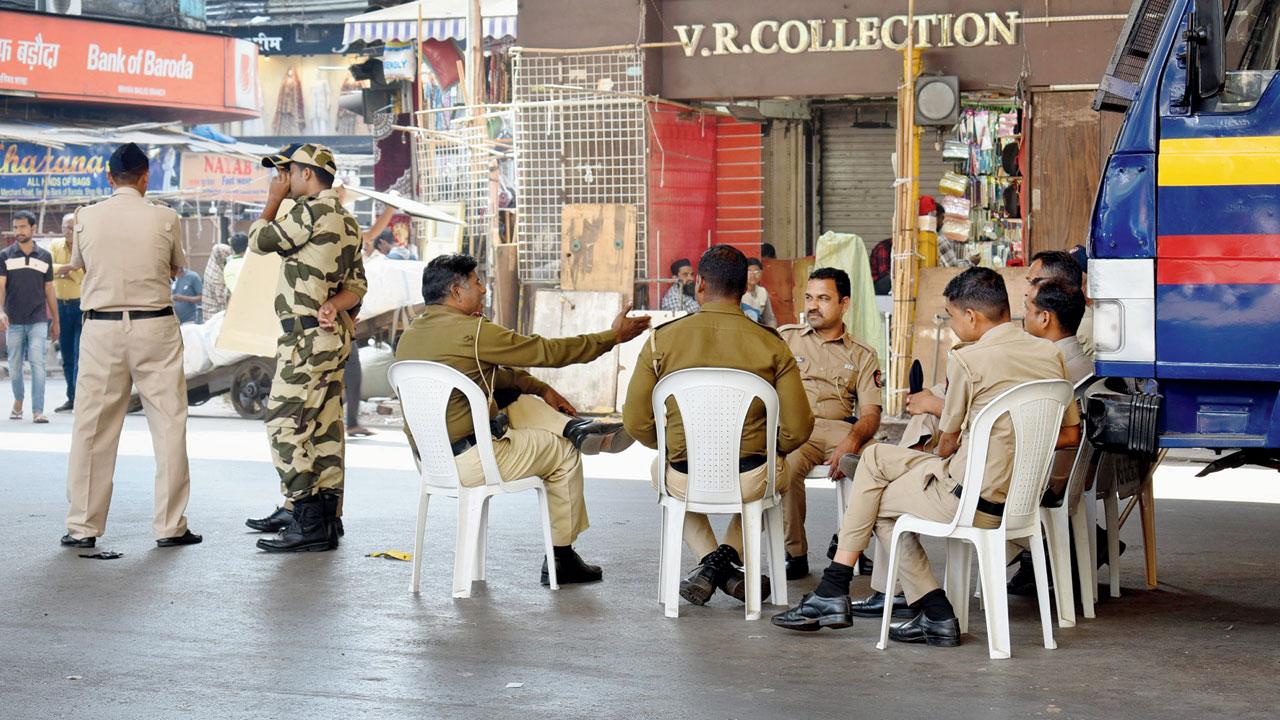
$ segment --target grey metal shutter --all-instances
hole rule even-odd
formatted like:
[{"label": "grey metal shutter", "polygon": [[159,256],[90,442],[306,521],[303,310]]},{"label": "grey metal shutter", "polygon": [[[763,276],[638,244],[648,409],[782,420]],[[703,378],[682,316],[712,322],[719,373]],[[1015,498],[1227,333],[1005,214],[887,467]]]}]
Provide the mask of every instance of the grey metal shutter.
[{"label": "grey metal shutter", "polygon": [[[820,231],[852,232],[862,237],[869,249],[892,234],[895,174],[891,160],[895,145],[896,108],[892,105],[861,104],[826,108],[821,112],[821,163],[819,181]],[[940,150],[934,148],[936,132],[926,129],[921,141],[919,194],[937,196],[938,180],[952,165],[943,161]],[[886,127],[869,127],[878,124]]]}]

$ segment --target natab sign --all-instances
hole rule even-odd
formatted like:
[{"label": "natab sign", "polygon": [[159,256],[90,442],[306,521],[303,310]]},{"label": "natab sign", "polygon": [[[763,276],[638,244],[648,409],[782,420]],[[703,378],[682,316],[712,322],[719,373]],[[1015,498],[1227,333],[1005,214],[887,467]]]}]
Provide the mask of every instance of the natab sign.
[{"label": "natab sign", "polygon": [[744,54],[843,52],[905,48],[909,29],[917,48],[938,48],[1016,45],[1020,13],[1016,11],[979,13],[975,12],[915,15],[911,20],[905,15],[824,19],[761,20],[745,28],[734,22],[678,25],[673,26],[686,57],[705,57]]}]

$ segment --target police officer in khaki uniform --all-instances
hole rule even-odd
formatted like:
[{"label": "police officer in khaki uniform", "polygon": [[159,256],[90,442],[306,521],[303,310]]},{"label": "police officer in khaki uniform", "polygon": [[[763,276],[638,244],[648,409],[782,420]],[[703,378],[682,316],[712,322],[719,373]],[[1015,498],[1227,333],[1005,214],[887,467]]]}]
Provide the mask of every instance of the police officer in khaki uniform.
[{"label": "police officer in khaki uniform", "polygon": [[172,270],[186,265],[179,219],[175,211],[144,200],[149,178],[147,155],[133,142],[118,148],[108,159],[108,175],[114,194],[107,200],[77,210],[70,270],[85,269],[80,293],[84,322],[80,343],[75,416],[69,464],[67,532],[61,544],[78,548],[92,547],[105,530],[120,433],[133,385],[139,392],[152,436],[156,460],[154,534],[160,547],[196,544],[203,538],[188,529],[185,515],[190,483],[186,443],[187,399],[182,339],[172,305],[170,279]]},{"label": "police officer in khaki uniform", "polygon": [[[553,388],[519,368],[528,367],[559,367],[591,361],[640,334],[649,325],[648,317],[628,317],[629,305],[614,320],[611,330],[557,339],[521,335],[482,317],[486,289],[476,271],[477,259],[464,255],[445,255],[431,259],[423,273],[423,297],[428,309],[404,332],[396,348],[396,360],[437,361],[465,374],[489,395],[492,417],[498,425],[492,448],[503,479],[541,476],[546,486],[558,583],[565,584],[601,581],[602,569],[584,562],[571,545],[589,525],[583,494],[582,454],[622,451],[633,442],[620,425],[577,418],[575,408]],[[469,487],[485,483],[468,403],[456,392],[447,405],[446,422],[461,483]],[[540,581],[550,584],[545,558]]]},{"label": "police officer in khaki uniform", "polygon": [[[779,455],[796,451],[810,435],[815,424],[801,376],[791,351],[775,330],[757,324],[744,314],[739,304],[746,287],[747,259],[739,250],[727,245],[716,245],[705,252],[698,264],[696,287],[700,311],[655,329],[639,355],[627,392],[623,420],[628,432],[647,447],[657,447],[656,425],[652,407],[652,393],[659,380],[675,371],[691,368],[716,367],[744,370],[760,376],[776,388],[779,400],[779,434],[776,447]],[[680,586],[681,597],[700,606],[709,600],[718,588],[742,602],[745,596],[745,584],[741,564],[742,535],[739,515],[733,516],[722,542],[718,542],[705,514],[686,513],[684,539],[701,561]],[[761,499],[767,485],[765,411],[754,403],[744,421],[739,468],[743,501]],[[667,458],[655,458],[652,470],[653,485],[657,488],[659,471],[665,471],[668,492],[679,498],[687,486],[686,446],[680,413],[671,401],[667,418]],[[786,475],[779,472],[775,478],[780,492],[786,492]],[[768,597],[770,590],[767,578],[762,578],[761,598]]]},{"label": "police officer in khaki uniform", "polygon": [[[937,455],[886,445],[873,445],[863,453],[854,475],[852,497],[839,533],[839,549],[817,588],[795,607],[772,618],[776,626],[809,632],[824,627],[849,627],[854,609],[848,595],[854,564],[875,532],[879,545],[888,548],[896,518],[907,513],[933,521],[949,522],[957,511],[968,451],[968,429],[976,414],[1003,392],[1031,380],[1068,378],[1060,351],[1049,341],[1033,337],[1011,323],[1007,291],[1000,275],[987,268],[970,268],[951,280],[944,291],[954,333],[967,345],[951,352],[948,364],[949,387],[940,425],[941,436]],[[912,620],[891,627],[890,638],[899,641],[951,647],[959,643],[959,626],[952,606],[932,574],[927,557],[914,534],[901,540],[899,578],[911,607],[919,611]],[[1012,422],[1005,416],[993,427],[975,523],[981,527],[998,527],[1011,475],[1014,446]],[[1060,449],[1079,444],[1079,415],[1074,403],[1069,403],[1056,444]],[[877,562],[871,583],[875,594],[858,605],[883,608],[887,567]]]},{"label": "police officer in khaki uniform", "polygon": [[[343,529],[338,517],[345,476],[345,435],[342,422],[343,369],[350,351],[356,310],[367,289],[358,223],[344,207],[333,185],[337,169],[332,152],[322,145],[307,143],[286,146],[277,154],[263,158],[262,165],[276,169],[262,215],[250,228],[250,243],[256,252],[278,254],[282,260],[274,305],[283,333],[278,340],[275,373],[267,406],[266,422],[273,462],[281,481],[282,493],[294,503],[289,523],[275,538],[261,538],[256,545],[267,552],[325,551],[337,548]],[[287,197],[295,202],[284,214],[281,207]]]},{"label": "police officer in khaki uniform", "polygon": [[787,490],[783,497],[788,581],[808,576],[808,545],[805,529],[806,505],[805,477],[818,463],[830,464],[829,477],[835,480],[845,477],[838,464],[843,455],[861,452],[879,429],[881,416],[882,382],[878,358],[872,348],[852,338],[844,327],[843,318],[850,302],[851,282],[845,271],[834,268],[817,268],[810,274],[805,293],[806,323],[782,326],[778,332],[794,354],[815,419],[814,431],[800,448],[786,456],[785,467]]}]

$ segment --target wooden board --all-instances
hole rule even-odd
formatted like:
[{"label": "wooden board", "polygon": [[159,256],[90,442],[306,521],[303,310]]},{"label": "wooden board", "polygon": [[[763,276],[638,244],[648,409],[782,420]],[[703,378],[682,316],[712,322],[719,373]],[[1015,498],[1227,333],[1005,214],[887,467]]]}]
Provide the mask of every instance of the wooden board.
[{"label": "wooden board", "polygon": [[[946,320],[935,324],[935,317],[945,314],[943,291],[947,283],[960,272],[960,268],[921,268],[919,279],[919,291],[917,297],[916,318],[913,328],[912,356],[922,364],[925,388],[945,381],[947,352],[959,341],[947,326]],[[1026,269],[1019,267],[996,269],[1005,280],[1010,300],[1012,321],[1020,327],[1024,313],[1023,301],[1027,286],[1025,279]]]},{"label": "wooden board", "polygon": [[797,317],[794,294],[796,281],[794,271],[795,260],[763,259],[762,263],[764,267],[760,283],[769,293],[775,316],[780,326],[797,322]]},{"label": "wooden board", "polygon": [[516,329],[518,324],[519,299],[518,260],[518,247],[515,243],[498,244],[494,249],[495,278],[493,278],[495,322],[509,328]]},{"label": "wooden board", "polygon": [[630,316],[637,317],[646,316],[651,318],[651,330],[628,342],[617,347],[618,357],[618,372],[615,410],[621,413],[625,400],[628,386],[639,355],[652,330],[666,323],[686,315],[685,311],[662,311],[643,310],[630,312]]},{"label": "wooden board", "polygon": [[564,206],[562,216],[562,243],[561,288],[573,291],[610,291],[623,293],[628,300],[632,297],[635,274],[635,248],[637,229],[637,208],[633,205],[611,204],[570,204]]},{"label": "wooden board", "polygon": [[1032,118],[1031,155],[1030,242],[1024,253],[1027,258],[1040,251],[1067,249],[1087,241],[1093,204],[1107,147],[1100,149],[1104,132],[1097,113],[1091,109],[1093,91],[1035,92]]},{"label": "wooden board", "polygon": [[[543,337],[554,338],[602,331],[609,327],[624,303],[620,292],[596,292],[541,289],[536,292],[533,309],[532,332]],[[608,414],[613,412],[618,378],[618,349],[614,349],[592,362],[554,369],[542,368],[529,368],[532,374],[552,386],[582,413]]]}]

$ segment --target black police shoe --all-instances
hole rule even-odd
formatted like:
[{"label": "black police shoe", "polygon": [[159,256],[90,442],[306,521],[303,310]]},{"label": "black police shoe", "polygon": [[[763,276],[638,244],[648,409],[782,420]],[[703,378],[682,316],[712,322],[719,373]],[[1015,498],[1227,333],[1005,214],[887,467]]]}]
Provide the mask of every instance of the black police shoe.
[{"label": "black police shoe", "polygon": [[960,645],[960,631],[958,619],[954,617],[944,620],[930,620],[922,610],[912,619],[906,622],[890,626],[888,635],[891,640],[906,643],[926,643],[930,646],[941,647],[954,647]]},{"label": "black police shoe", "polygon": [[250,518],[245,521],[245,525],[251,529],[259,532],[270,533],[276,533],[288,526],[291,521],[293,516],[291,511],[284,507],[277,507],[272,513],[265,517],[261,518]]},{"label": "black police shoe", "polygon": [[68,533],[60,539],[60,544],[65,547],[75,548],[80,549],[91,548],[95,547],[96,541],[96,537],[79,538],[75,538]]},{"label": "black police shoe", "polygon": [[157,539],[156,542],[157,546],[164,548],[198,544],[202,542],[202,536],[194,533],[188,529],[180,536]]},{"label": "black police shoe", "polygon": [[700,562],[680,584],[679,593],[687,601],[696,605],[705,605],[723,582],[725,576],[733,565],[726,556],[723,545],[702,558]]},{"label": "black police shoe", "polygon": [[335,534],[330,519],[326,515],[326,500],[318,494],[296,501],[290,524],[274,538],[264,538],[257,541],[257,547],[268,552],[319,552],[333,549],[337,545],[333,541]]},{"label": "black police shoe", "polygon": [[[602,569],[598,566],[585,563],[576,552],[571,549],[567,555],[559,556],[555,558],[558,585],[588,583],[601,581],[603,576]],[[541,584],[549,586],[550,582],[549,577],[547,560],[544,556],[544,560],[541,570]]]},{"label": "black police shoe", "polygon": [[583,455],[594,455],[602,453],[619,453],[631,446],[635,440],[625,430],[622,423],[606,423],[583,418],[572,418],[566,423],[563,433]]},{"label": "black police shoe", "polygon": [[[741,602],[745,602],[745,574],[741,567],[731,564],[727,570],[721,574],[720,581],[717,587],[727,594]],[[761,601],[767,600],[771,593],[771,586],[769,577],[761,574]]]},{"label": "black police shoe", "polygon": [[[851,612],[854,616],[866,618],[882,618],[886,594],[882,592],[873,592],[868,598],[851,602]],[[894,596],[892,616],[898,618],[911,618],[915,615],[916,611],[909,607],[904,595]]]},{"label": "black police shoe", "polygon": [[810,571],[807,556],[793,556],[788,553],[785,557],[785,565],[786,579],[790,581],[801,579],[810,575]]},{"label": "black police shoe", "polygon": [[845,595],[835,598],[828,598],[811,593],[804,596],[799,604],[788,610],[772,617],[771,621],[774,625],[787,629],[802,631],[816,631],[823,627],[834,629],[846,628],[852,625],[849,596]]},{"label": "black police shoe", "polygon": [[339,539],[342,534],[341,520],[337,516],[338,509],[341,502],[341,496],[335,493],[321,493],[320,496],[322,500],[325,520],[329,535],[330,549],[336,549],[339,544]]}]

